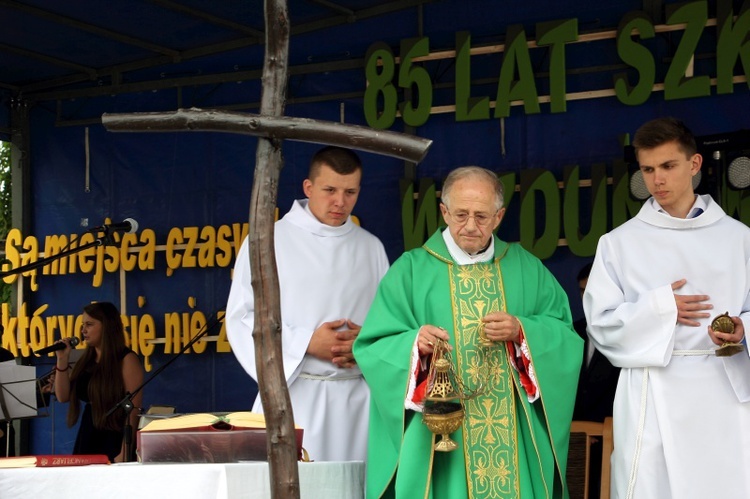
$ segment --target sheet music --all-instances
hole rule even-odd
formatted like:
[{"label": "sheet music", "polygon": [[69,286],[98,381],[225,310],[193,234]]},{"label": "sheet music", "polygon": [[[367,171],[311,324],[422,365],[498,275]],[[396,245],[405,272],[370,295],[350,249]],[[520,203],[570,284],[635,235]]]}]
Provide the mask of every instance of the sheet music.
[{"label": "sheet music", "polygon": [[[0,394],[4,401],[4,409],[0,409],[0,420],[25,418],[37,416],[36,379],[36,366],[25,366],[16,364],[14,360],[0,363]],[[8,414],[4,414],[7,409]]]}]

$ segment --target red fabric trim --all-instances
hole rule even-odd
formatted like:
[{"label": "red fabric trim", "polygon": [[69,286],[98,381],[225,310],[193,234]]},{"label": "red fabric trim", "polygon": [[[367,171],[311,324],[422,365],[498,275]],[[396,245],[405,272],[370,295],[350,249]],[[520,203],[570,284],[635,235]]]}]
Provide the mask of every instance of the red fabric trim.
[{"label": "red fabric trim", "polygon": [[[529,368],[531,365],[531,359],[523,353],[523,348],[516,348],[516,345],[512,342],[506,342],[506,347],[510,357],[513,361],[514,366],[517,370],[519,374],[519,378],[521,383],[529,397],[535,397],[537,393],[537,387],[534,383],[529,374]],[[519,333],[519,343],[522,347],[525,342],[525,338],[522,329]]]},{"label": "red fabric trim", "polygon": [[[421,367],[422,362],[418,362],[415,368],[414,376],[416,380],[416,385],[411,400],[414,404],[421,405],[424,401],[427,391],[429,368],[423,370]],[[430,365],[432,355],[429,355],[426,359],[426,366]]]}]

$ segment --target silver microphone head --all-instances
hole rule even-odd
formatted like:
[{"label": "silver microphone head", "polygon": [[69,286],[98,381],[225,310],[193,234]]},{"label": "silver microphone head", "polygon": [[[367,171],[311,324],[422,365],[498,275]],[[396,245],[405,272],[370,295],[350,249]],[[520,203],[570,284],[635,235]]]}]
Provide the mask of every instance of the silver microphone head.
[{"label": "silver microphone head", "polygon": [[132,218],[127,218],[123,221],[125,222],[129,222],[131,227],[127,232],[128,233],[135,233],[138,229],[139,226],[137,221]]}]

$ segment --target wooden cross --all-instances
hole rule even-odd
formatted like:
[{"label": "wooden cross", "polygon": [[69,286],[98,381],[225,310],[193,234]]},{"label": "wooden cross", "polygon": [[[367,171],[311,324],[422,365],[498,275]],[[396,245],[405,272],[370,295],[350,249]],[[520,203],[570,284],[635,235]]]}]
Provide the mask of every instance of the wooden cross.
[{"label": "wooden cross", "polygon": [[271,494],[273,498],[299,498],[299,483],[293,413],[282,364],[280,297],[273,237],[273,227],[280,172],[283,165],[281,142],[286,139],[341,146],[396,157],[417,163],[424,158],[433,141],[390,131],[380,131],[364,127],[307,119],[283,117],[288,73],[289,20],[286,0],[265,0],[266,44],[260,114],[254,115],[232,112],[206,111],[196,109],[165,113],[104,114],[101,121],[107,130],[125,132],[166,131],[218,131],[259,136],[249,216],[249,254],[255,303],[254,338],[259,391],[266,416],[267,438]]}]

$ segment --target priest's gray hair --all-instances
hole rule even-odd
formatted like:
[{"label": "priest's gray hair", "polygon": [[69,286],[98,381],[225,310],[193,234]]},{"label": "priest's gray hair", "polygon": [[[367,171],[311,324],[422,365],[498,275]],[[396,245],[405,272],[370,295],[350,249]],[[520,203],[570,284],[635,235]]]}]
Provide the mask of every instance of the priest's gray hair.
[{"label": "priest's gray hair", "polygon": [[444,205],[450,209],[450,194],[454,183],[460,180],[473,179],[485,181],[493,187],[496,194],[495,207],[498,212],[503,207],[504,199],[504,194],[503,185],[496,174],[490,170],[477,166],[467,166],[457,168],[450,172],[443,184],[441,198]]}]

